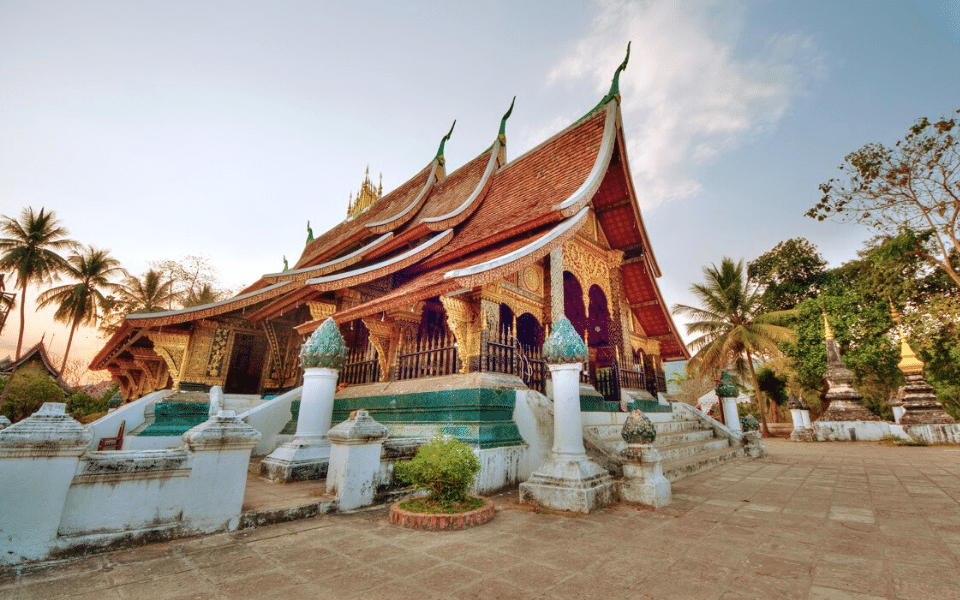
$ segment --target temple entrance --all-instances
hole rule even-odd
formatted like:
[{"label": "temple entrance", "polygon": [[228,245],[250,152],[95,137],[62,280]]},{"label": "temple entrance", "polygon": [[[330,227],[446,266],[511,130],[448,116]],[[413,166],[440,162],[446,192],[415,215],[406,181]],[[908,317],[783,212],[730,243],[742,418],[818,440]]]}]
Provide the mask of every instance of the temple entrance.
[{"label": "temple entrance", "polygon": [[259,391],[267,347],[266,340],[253,334],[236,332],[234,339],[230,362],[224,389],[224,393],[247,394],[257,394]]},{"label": "temple entrance", "polygon": [[587,317],[586,307],[584,306],[582,286],[576,276],[568,271],[564,271],[563,275],[564,289],[564,314],[573,326],[574,330],[581,336],[588,330],[589,325]]},{"label": "temple entrance", "polygon": [[597,366],[609,366],[616,357],[615,349],[611,346],[609,332],[610,314],[605,294],[599,286],[593,285],[589,290],[589,301],[588,334],[589,347],[594,350],[591,354],[595,354]]},{"label": "temple entrance", "polygon": [[517,318],[517,323],[515,335],[525,352],[529,353],[535,349],[538,353],[544,342],[544,332],[543,328],[534,316],[530,313],[524,313]]}]

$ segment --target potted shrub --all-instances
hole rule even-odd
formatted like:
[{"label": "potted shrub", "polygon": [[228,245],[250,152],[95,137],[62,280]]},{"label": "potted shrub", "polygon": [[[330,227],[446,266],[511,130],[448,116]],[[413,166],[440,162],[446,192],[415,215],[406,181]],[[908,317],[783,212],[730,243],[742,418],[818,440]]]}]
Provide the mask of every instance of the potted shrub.
[{"label": "potted shrub", "polygon": [[396,473],[399,478],[413,485],[416,489],[427,492],[426,496],[413,498],[396,503],[390,508],[390,522],[406,527],[441,530],[459,529],[488,522],[493,517],[493,502],[487,499],[472,497],[467,492],[474,477],[480,470],[480,461],[468,445],[450,436],[444,436],[438,433],[426,444],[420,447],[413,459],[405,463],[396,463]]}]

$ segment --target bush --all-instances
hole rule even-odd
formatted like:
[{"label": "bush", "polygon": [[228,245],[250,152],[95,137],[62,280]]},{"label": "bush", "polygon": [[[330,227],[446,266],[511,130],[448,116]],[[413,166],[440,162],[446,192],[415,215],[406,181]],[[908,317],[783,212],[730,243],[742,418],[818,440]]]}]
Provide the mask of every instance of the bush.
[{"label": "bush", "polygon": [[467,491],[474,477],[480,470],[479,460],[470,447],[455,438],[445,437],[439,433],[426,444],[419,448],[414,458],[410,462],[396,464],[396,474],[403,480],[408,482],[418,489],[429,492],[428,500],[448,508],[464,503],[468,498]]},{"label": "bush", "polygon": [[0,414],[7,416],[14,424],[36,412],[44,402],[64,402],[64,392],[49,376],[27,369],[17,371],[14,375],[7,393],[7,397],[0,409]]},{"label": "bush", "polygon": [[105,396],[99,398],[95,398],[83,392],[75,392],[66,398],[66,411],[78,420],[87,415],[106,411],[109,397]]}]

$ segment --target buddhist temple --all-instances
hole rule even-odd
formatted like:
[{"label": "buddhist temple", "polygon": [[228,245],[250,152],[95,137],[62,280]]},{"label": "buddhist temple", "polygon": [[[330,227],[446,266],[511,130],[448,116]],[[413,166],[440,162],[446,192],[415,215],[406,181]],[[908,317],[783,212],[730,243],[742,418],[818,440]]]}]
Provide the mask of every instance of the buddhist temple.
[{"label": "buddhist temple", "polygon": [[[629,167],[618,81],[626,60],[616,72],[609,93],[578,120],[521,156],[508,158],[507,125],[513,103],[499,124],[491,123],[491,144],[459,168],[450,169],[443,148],[455,140],[455,123],[439,142],[438,152],[400,186],[386,193],[366,175],[357,194],[348,200],[343,222],[315,237],[308,224],[307,241],[297,262],[284,270],[263,275],[233,298],[206,305],[158,313],[129,315],[92,362],[91,369],[108,369],[128,400],[165,387],[194,393],[221,385],[223,392],[267,399],[303,384],[297,353],[306,338],[329,316],[336,320],[349,348],[348,360],[339,377],[338,409],[394,407],[384,384],[419,380],[418,394],[445,388],[441,378],[490,373],[509,376],[542,393],[550,383],[539,352],[552,325],[566,315],[590,350],[582,378],[584,405],[619,411],[624,392],[631,391],[650,402],[667,389],[662,363],[690,358],[656,282],[661,273],[642,218]],[[422,394],[410,402],[433,402]],[[457,421],[448,410],[443,419]]]}]

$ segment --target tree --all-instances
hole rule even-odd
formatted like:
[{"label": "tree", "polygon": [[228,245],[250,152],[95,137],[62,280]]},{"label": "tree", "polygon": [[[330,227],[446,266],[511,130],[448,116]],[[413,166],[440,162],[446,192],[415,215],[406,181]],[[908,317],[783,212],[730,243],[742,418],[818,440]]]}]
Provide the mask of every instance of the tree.
[{"label": "tree", "polygon": [[57,252],[74,247],[75,242],[67,238],[68,232],[60,223],[52,210],[48,212],[42,207],[38,214],[32,207],[23,208],[19,221],[5,215],[0,218],[0,233],[6,237],[0,238],[0,270],[14,272],[17,278],[15,288],[20,290],[20,325],[16,353],[17,360],[21,357],[25,322],[26,289],[31,285],[42,283],[56,278],[59,272],[66,267],[66,262]]},{"label": "tree", "polygon": [[76,282],[51,288],[39,296],[39,307],[53,305],[57,307],[54,317],[57,321],[70,325],[70,331],[60,370],[60,381],[62,381],[76,329],[83,324],[96,324],[101,314],[103,305],[106,301],[103,290],[116,290],[119,286],[109,280],[125,273],[116,259],[112,258],[107,250],[101,250],[89,245],[76,251],[68,258],[64,267],[64,273]]},{"label": "tree", "polygon": [[748,279],[758,284],[762,294],[760,304],[762,312],[778,311],[791,309],[804,299],[816,297],[826,282],[826,262],[813,244],[803,238],[794,238],[777,244],[774,248],[748,263],[747,268]]},{"label": "tree", "polygon": [[220,300],[230,295],[230,290],[219,289],[219,273],[216,267],[212,265],[206,256],[188,255],[179,260],[150,261],[151,269],[158,271],[173,282],[173,294],[169,308],[173,308],[173,302],[179,303],[183,307],[196,306]]},{"label": "tree", "polygon": [[63,402],[65,395],[62,389],[46,374],[30,369],[19,369],[3,382],[8,394],[6,400],[0,409],[0,413],[8,417],[12,422],[16,422],[29,416],[35,412],[46,402]]},{"label": "tree", "polygon": [[790,314],[787,310],[765,313],[760,312],[761,294],[745,277],[743,260],[736,262],[725,256],[719,268],[715,265],[703,268],[706,283],[693,285],[690,290],[699,300],[703,308],[677,304],[672,309],[673,314],[693,319],[687,326],[687,334],[698,335],[689,345],[697,352],[691,360],[691,368],[700,375],[714,374],[731,364],[739,376],[744,377],[748,371],[752,380],[765,435],[769,435],[765,414],[763,395],[758,385],[754,364],[754,358],[779,356],[782,352],[777,344],[793,338],[793,331],[783,325]]},{"label": "tree", "polygon": [[129,275],[118,289],[121,302],[126,304],[127,312],[160,312],[172,308],[172,303],[176,297],[173,280],[164,276],[160,271],[150,269],[140,277]]},{"label": "tree", "polygon": [[845,176],[846,181],[831,179],[819,186],[823,194],[821,200],[805,214],[820,221],[832,217],[865,224],[891,236],[906,235],[901,241],[908,243],[902,250],[916,255],[941,269],[960,287],[960,274],[952,258],[958,251],[958,219],[960,211],[960,125],[957,118],[942,118],[934,123],[924,116],[914,124],[904,138],[890,148],[880,143],[871,143],[848,155],[839,169]]}]

